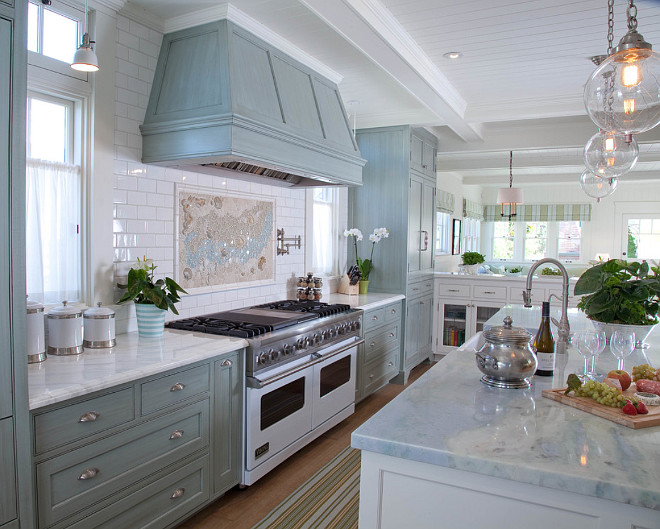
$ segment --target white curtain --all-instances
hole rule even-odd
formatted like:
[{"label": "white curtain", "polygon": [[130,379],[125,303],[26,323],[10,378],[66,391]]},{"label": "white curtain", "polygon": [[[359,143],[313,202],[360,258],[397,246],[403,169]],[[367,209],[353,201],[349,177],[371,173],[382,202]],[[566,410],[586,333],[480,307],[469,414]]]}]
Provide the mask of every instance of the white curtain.
[{"label": "white curtain", "polygon": [[81,170],[79,166],[29,159],[27,163],[26,186],[26,276],[28,297],[32,300],[44,303],[58,303],[64,300],[77,302],[81,297],[81,239],[80,235],[81,217]]},{"label": "white curtain", "polygon": [[314,240],[313,253],[313,269],[315,273],[331,274],[332,271],[333,260],[333,210],[332,203],[315,202],[313,213],[313,236]]}]

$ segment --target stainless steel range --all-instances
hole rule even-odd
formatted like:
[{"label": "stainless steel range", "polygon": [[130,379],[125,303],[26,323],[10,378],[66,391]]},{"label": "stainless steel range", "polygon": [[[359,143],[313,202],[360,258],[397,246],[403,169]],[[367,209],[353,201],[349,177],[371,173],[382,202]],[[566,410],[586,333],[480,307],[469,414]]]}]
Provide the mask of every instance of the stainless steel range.
[{"label": "stainless steel range", "polygon": [[169,322],[168,327],[185,330],[243,337],[249,342],[246,354],[245,439],[243,484],[250,485],[302,447],[353,413],[355,400],[357,346],[362,342],[359,336],[363,312],[342,304],[331,305],[315,301],[301,301],[285,300],[262,305]]}]

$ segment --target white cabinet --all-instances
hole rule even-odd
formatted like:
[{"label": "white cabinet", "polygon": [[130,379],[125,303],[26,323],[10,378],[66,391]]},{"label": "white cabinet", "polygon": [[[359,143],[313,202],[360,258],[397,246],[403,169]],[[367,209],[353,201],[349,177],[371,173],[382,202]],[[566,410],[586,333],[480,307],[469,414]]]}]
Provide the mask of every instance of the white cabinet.
[{"label": "white cabinet", "polygon": [[483,324],[490,319],[506,302],[481,302],[453,299],[441,298],[438,303],[437,337],[436,352],[447,352],[462,345],[473,335],[483,330]]}]

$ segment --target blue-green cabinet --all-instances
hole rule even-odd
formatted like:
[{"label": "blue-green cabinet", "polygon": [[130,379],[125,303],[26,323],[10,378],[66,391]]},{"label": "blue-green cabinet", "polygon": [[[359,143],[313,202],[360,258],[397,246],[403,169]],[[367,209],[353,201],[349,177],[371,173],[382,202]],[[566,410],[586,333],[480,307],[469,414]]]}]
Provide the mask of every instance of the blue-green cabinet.
[{"label": "blue-green cabinet", "polygon": [[25,325],[26,314],[25,293],[25,127],[27,55],[26,46],[27,0],[0,0],[0,247],[4,249],[0,256],[0,508],[0,529],[32,528],[32,483],[29,473],[18,471],[30,466],[29,414],[27,400],[27,369]]},{"label": "blue-green cabinet", "polygon": [[[398,364],[399,376],[396,380],[404,382],[413,367],[431,355],[431,316],[425,305],[433,295],[432,278],[434,262],[433,248],[435,189],[435,155],[438,140],[427,131],[406,126],[363,129],[357,132],[357,140],[361,155],[368,161],[363,170],[363,187],[349,189],[349,226],[359,228],[367,236],[374,228],[385,227],[391,232],[389,238],[379,243],[374,254],[374,269],[370,275],[369,291],[406,295],[401,336],[401,350]],[[423,305],[418,302],[423,295],[427,299]],[[409,308],[416,298],[414,308]],[[363,243],[362,252],[368,247]]]}]

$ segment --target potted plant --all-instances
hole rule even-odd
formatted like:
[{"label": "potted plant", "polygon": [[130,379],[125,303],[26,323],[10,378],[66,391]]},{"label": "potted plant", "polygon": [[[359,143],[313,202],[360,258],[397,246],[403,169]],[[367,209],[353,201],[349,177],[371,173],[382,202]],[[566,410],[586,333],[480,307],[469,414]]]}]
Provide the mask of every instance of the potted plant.
[{"label": "potted plant", "polygon": [[608,341],[611,333],[618,327],[629,326],[634,330],[638,348],[658,322],[660,307],[660,267],[650,267],[646,261],[638,262],[612,259],[588,269],[581,275],[574,288],[574,295],[582,297],[578,304],[578,309],[584,312],[598,330],[605,330]]},{"label": "potted plant", "polygon": [[163,331],[166,312],[170,310],[175,314],[179,314],[174,304],[180,300],[179,293],[188,293],[169,277],[162,279],[154,280],[154,273],[156,266],[153,261],[145,257],[141,260],[137,259],[136,266],[130,269],[127,280],[127,291],[121,298],[118,303],[133,300],[135,304],[139,335],[152,337],[162,335]]},{"label": "potted plant", "polygon": [[383,239],[389,237],[389,231],[385,228],[376,228],[369,237],[369,239],[372,243],[372,245],[369,259],[362,259],[358,257],[357,242],[363,240],[363,235],[359,229],[353,228],[353,229],[344,231],[344,237],[353,237],[355,252],[356,263],[359,270],[361,278],[359,282],[359,294],[366,294],[368,289],[369,279],[370,274],[373,269],[373,256],[375,245]]},{"label": "potted plant", "polygon": [[463,269],[468,273],[473,275],[477,274],[481,264],[485,261],[485,256],[477,252],[469,251],[462,254],[462,259]]}]

